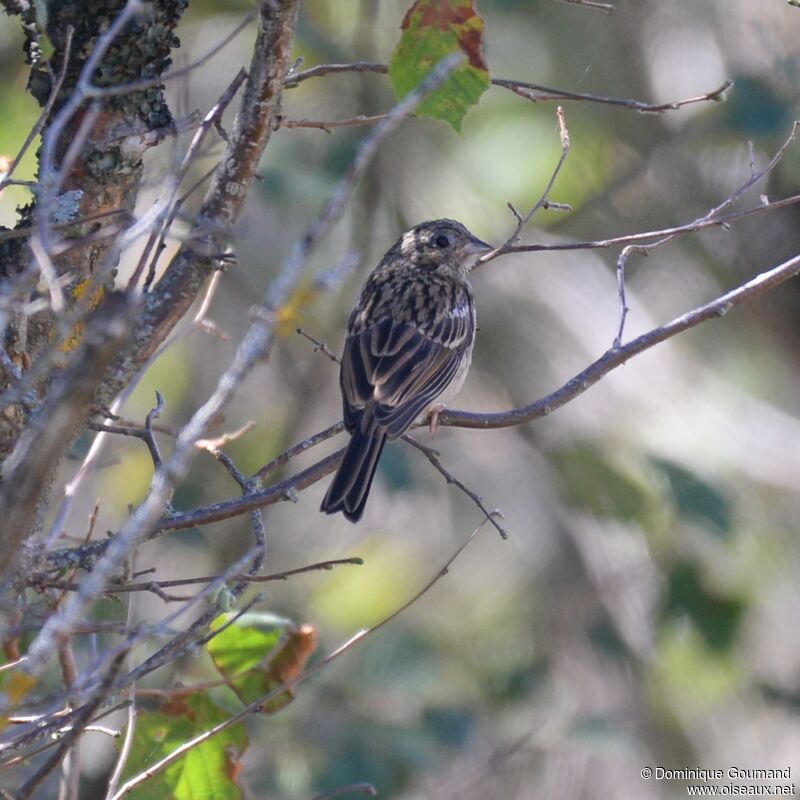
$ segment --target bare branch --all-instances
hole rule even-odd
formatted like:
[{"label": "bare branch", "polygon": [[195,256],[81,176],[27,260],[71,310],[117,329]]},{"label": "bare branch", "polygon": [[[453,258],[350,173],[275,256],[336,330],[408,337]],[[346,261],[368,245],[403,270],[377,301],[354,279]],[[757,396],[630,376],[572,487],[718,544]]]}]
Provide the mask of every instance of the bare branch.
[{"label": "bare branch", "polygon": [[304,440],[298,444],[292,447],[268,463],[257,472],[255,476],[262,480],[287,464],[291,459],[317,445],[318,444],[331,438],[344,430],[344,426],[343,422],[339,422]]},{"label": "bare branch", "polygon": [[14,173],[33,142],[42,131],[52,111],[54,105],[60,93],[65,78],[71,55],[74,28],[71,26],[67,29],[64,47],[62,66],[49,94],[48,99],[37,120],[28,133],[19,151],[0,181],[0,193],[8,185],[15,183],[11,180]]},{"label": "bare branch", "polygon": [[340,359],[325,343],[317,340],[302,328],[297,328],[296,332],[314,344],[314,352],[321,352],[331,361],[336,364],[340,364]]},{"label": "bare branch", "polygon": [[328,800],[346,794],[355,793],[370,796],[377,796],[378,794],[376,787],[369,783],[357,783],[344,786],[319,794],[314,795],[310,800]]},{"label": "bare branch", "polygon": [[731,80],[727,80],[717,88],[705,94],[666,103],[654,104],[632,99],[619,98],[555,89],[537,84],[503,79],[493,79],[492,83],[507,89],[526,99],[534,101],[565,101],[588,102],[616,106],[644,113],[661,113],[677,110],[688,105],[722,100],[727,92],[735,83]]},{"label": "bare branch", "polygon": [[[248,570],[248,575],[253,576],[259,572],[267,557],[267,544],[266,529],[263,514],[263,509],[254,509],[250,514],[251,525],[258,554],[253,560]],[[200,445],[200,439],[196,446],[202,446],[223,464],[242,490],[242,494],[246,495],[259,487],[258,479],[248,479],[235,464],[232,458],[225,453],[220,447],[207,440],[205,445]],[[243,585],[239,591],[243,590]]]},{"label": "bare branch", "polygon": [[201,122],[177,170],[169,175],[167,197],[157,223],[128,282],[128,291],[136,286],[147,262],[152,258],[144,284],[145,291],[149,289],[155,277],[157,262],[163,248],[163,243],[180,207],[177,196],[181,184],[209,132],[218,126],[224,112],[230,104],[248,75],[243,69],[236,76]]},{"label": "bare branch", "polygon": [[561,154],[545,189],[538,201],[534,204],[528,213],[523,217],[509,201],[508,206],[516,220],[515,228],[502,245],[479,259],[476,264],[476,268],[514,249],[514,245],[518,242],[522,231],[530,222],[537,211],[549,205],[549,196],[569,154],[570,148],[570,140],[563,108],[559,106],[556,113],[562,150]]},{"label": "bare branch", "polygon": [[[733,81],[727,80],[719,87],[705,94],[668,103],[654,104],[632,99],[616,98],[569,91],[517,80],[493,78],[490,83],[511,91],[529,100],[538,101],[567,101],[590,102],[617,106],[645,113],[661,113],[678,109],[684,106],[697,103],[723,100],[725,94],[733,85]],[[385,74],[389,71],[387,65],[373,62],[351,62],[353,63],[319,65],[289,76],[286,81],[286,89],[295,86],[310,78],[339,73],[372,73]]]},{"label": "bare branch", "polygon": [[19,789],[16,796],[20,800],[27,800],[46,777],[60,762],[86,727],[91,717],[102,702],[104,702],[122,663],[125,651],[115,658],[102,681],[96,688],[90,701],[81,708],[72,721],[69,728],[61,740],[56,751]]},{"label": "bare branch", "polygon": [[251,703],[224,721],[181,745],[148,769],[126,782],[110,800],[121,800],[138,786],[182,757],[185,753],[253,713],[257,713],[273,698],[313,676],[346,653],[357,644],[385,626],[416,603],[446,575],[454,562],[475,539],[487,522],[485,518],[460,545],[422,588],[399,608],[371,627],[361,630],[312,667],[307,669],[295,678],[284,683],[257,700]]},{"label": "bare branch", "polygon": [[[284,581],[293,576],[316,571],[332,571],[336,566],[349,565],[363,565],[364,561],[359,556],[326,560],[280,572],[265,575],[239,574],[229,575],[228,579],[251,584]],[[151,581],[108,586],[103,593],[106,596],[138,592],[151,592],[155,589],[165,589],[212,583],[221,579],[220,574],[190,578],[160,581]],[[67,591],[76,591],[80,588],[78,583],[60,580],[37,582],[37,587],[57,589]],[[13,665],[22,664],[25,659],[21,659]],[[2,665],[4,669],[9,665]]]},{"label": "bare branch", "polygon": [[515,245],[508,248],[506,253],[570,251],[592,249],[606,249],[621,245],[643,243],[666,236],[680,236],[715,227],[725,227],[732,223],[761,213],[800,204],[800,193],[744,210],[668,228],[598,240],[548,244],[535,244]]},{"label": "bare branch", "polygon": [[601,11],[607,13],[612,13],[616,11],[616,7],[613,5],[608,3],[598,2],[595,0],[559,0],[559,2],[581,6]]},{"label": "bare branch", "polygon": [[[181,431],[170,458],[155,475],[146,499],[112,541],[80,588],[60,609],[60,613],[50,617],[29,649],[29,668],[35,672],[45,663],[51,640],[70,630],[92,602],[101,594],[119,564],[156,524],[172,486],[188,469],[195,445],[210,421],[230,400],[243,379],[257,362],[267,354],[272,343],[278,310],[288,299],[312,250],[343,212],[355,186],[381,144],[417,106],[426,95],[440,85],[464,57],[459,54],[445,57],[431,72],[416,91],[411,92],[360,146],[350,168],[335,190],[320,215],[293,249],[266,295],[266,313],[257,316],[237,351],[233,363],[220,380],[216,390]],[[131,674],[138,676],[153,669],[171,652],[164,647]],[[186,642],[176,637],[175,648]],[[209,615],[203,615],[200,620],[207,625]],[[190,628],[193,636],[200,621]]]},{"label": "bare branch", "polygon": [[220,165],[214,172],[211,185],[185,242],[154,289],[147,295],[144,309],[129,347],[105,382],[104,395],[100,400],[108,404],[149,360],[177,323],[187,312],[208,279],[218,267],[225,251],[230,230],[238,218],[257,171],[261,156],[270,138],[294,35],[298,0],[280,0],[279,4],[263,4],[258,12],[259,30],[239,110]]},{"label": "bare branch", "polygon": [[[488,429],[518,426],[548,415],[585,392],[607,374],[633,357],[678,334],[709,320],[723,316],[731,309],[761,295],[800,274],[800,255],[758,275],[720,297],[640,336],[619,347],[612,348],[554,392],[526,406],[502,412],[483,413],[446,409],[439,414],[439,424],[443,426]],[[219,521],[248,512],[256,507],[270,505],[285,500],[290,493],[302,491],[335,470],[345,452],[341,449],[291,477],[245,497],[220,502],[162,519],[155,528],[159,532],[182,529]],[[330,437],[338,426],[332,426],[316,436],[324,435],[320,441]],[[305,441],[316,443],[314,436]]]},{"label": "bare branch", "polygon": [[445,410],[439,416],[440,425],[485,429],[507,427],[523,424],[544,416],[561,407],[594,385],[605,375],[631,358],[674,336],[711,319],[722,317],[733,308],[761,295],[800,274],[800,256],[796,256],[760,274],[731,291],[706,304],[684,314],[664,325],[653,329],[621,346],[611,349],[553,393],[526,406],[499,413],[481,413]]},{"label": "bare branch", "polygon": [[330,129],[355,127],[375,124],[387,118],[387,112],[373,115],[360,115],[351,118],[338,120],[315,120],[301,119],[297,120],[281,118],[278,126],[290,129],[304,128],[319,129],[329,133]]},{"label": "bare branch", "polygon": [[[791,145],[795,140],[799,122],[795,121],[788,137],[762,171],[756,171],[752,147],[750,149],[750,177],[741,185],[726,199],[690,225],[700,225],[715,218],[725,209],[730,207],[750,188],[773,170],[780,162]],[[625,286],[625,271],[628,259],[633,253],[648,255],[650,251],[672,241],[679,234],[671,234],[648,244],[630,245],[623,248],[617,260],[616,270],[620,303],[620,316],[616,335],[613,343],[616,348],[621,344],[627,315],[630,309],[627,305]]]},{"label": "bare branch", "polygon": [[[52,229],[61,231],[84,226],[94,222],[109,219],[130,217],[131,213],[128,209],[118,209],[103,212],[65,222],[53,224]],[[28,225],[9,230],[0,231],[0,242],[15,239],[26,238],[33,235],[34,227]],[[112,229],[118,231],[117,226]]]},{"label": "bare branch", "polygon": [[319,77],[330,74],[360,72],[384,74],[388,74],[388,65],[372,62],[361,61],[341,64],[322,64],[300,72],[295,72],[287,76],[284,85],[286,89],[292,88],[310,78]]},{"label": "bare branch", "polygon": [[[199,449],[205,450],[216,456],[226,444],[238,440],[251,430],[256,425],[251,419],[235,430],[230,432],[224,432],[220,435],[212,439],[200,439],[194,445]],[[225,462],[225,464],[237,482],[242,486],[242,481],[248,480],[235,466],[232,462]]]},{"label": "bare branch", "polygon": [[85,341],[74,355],[71,364],[53,385],[46,401],[31,420],[3,466],[3,482],[0,491],[0,516],[3,520],[3,545],[0,549],[0,578],[4,578],[21,544],[28,535],[39,510],[38,504],[62,453],[72,440],[74,433],[91,402],[98,382],[108,364],[128,337],[132,326],[135,306],[117,295],[110,295],[87,326]]},{"label": "bare branch", "polygon": [[162,465],[162,460],[156,440],[153,431],[153,421],[159,417],[164,407],[164,399],[160,392],[156,390],[156,406],[151,409],[146,416],[145,423],[144,439],[151,457],[155,469],[160,469]]},{"label": "bare branch", "polygon": [[160,392],[156,391],[156,404],[147,415],[144,426],[112,424],[91,422],[86,426],[91,430],[99,432],[132,437],[142,440],[146,446],[156,469],[161,466],[162,460],[154,432],[161,429],[153,425],[154,420],[159,417],[164,405],[164,399]]}]

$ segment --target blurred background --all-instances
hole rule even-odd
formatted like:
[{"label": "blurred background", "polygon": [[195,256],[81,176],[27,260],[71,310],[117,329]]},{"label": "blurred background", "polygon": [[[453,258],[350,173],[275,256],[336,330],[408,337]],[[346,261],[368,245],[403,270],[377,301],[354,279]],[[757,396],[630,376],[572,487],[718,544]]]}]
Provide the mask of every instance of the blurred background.
[{"label": "blurred background", "polygon": [[[447,468],[505,514],[508,542],[487,526],[441,581],[408,611],[301,687],[293,704],[275,716],[251,720],[245,779],[252,797],[299,798],[365,780],[389,798],[666,798],[686,796],[685,782],[641,778],[643,768],[784,769],[800,782],[800,313],[797,281],[630,360],[568,406],[526,427],[494,431],[441,429],[432,441]],[[480,0],[490,74],[579,92],[662,103],[703,94],[733,78],[727,102],[697,104],[656,116],[594,103],[563,102],[573,148],[551,196],[574,211],[539,211],[524,236],[529,243],[591,240],[687,223],[720,203],[749,177],[751,152],[762,167],[787,137],[798,113],[800,9],[782,0],[616,0],[613,15],[552,0]],[[538,200],[561,153],[553,102],[530,102],[495,86],[467,116],[462,134],[429,119],[409,119],[379,153],[350,208],[311,263],[295,323],[339,352],[346,318],[366,275],[402,231],[418,221],[445,216],[460,219],[480,237],[499,244],[514,228],[507,201],[524,210]],[[319,628],[322,656],[362,627],[377,623],[420,589],[481,520],[478,510],[409,446],[388,446],[364,519],[357,526],[317,513],[328,479],[266,512],[269,573],[333,557],[362,556],[366,563],[269,584],[259,607]],[[520,255],[499,259],[474,274],[480,329],[470,376],[453,407],[494,412],[522,405],[554,390],[610,347],[619,317],[614,250]],[[234,245],[239,262],[223,275],[209,312],[226,341],[187,325],[141,381],[122,414],[141,423],[159,389],[167,403],[159,423],[176,431],[208,395],[248,325],[248,315],[298,236],[320,210],[368,128],[281,129],[272,138]],[[687,237],[629,262],[627,338],[670,320],[800,251],[799,208],[792,207]],[[253,421],[253,429],[225,449],[251,473],[288,447],[340,419],[338,370],[291,326],[267,363],[255,370],[228,411],[225,431]],[[409,2],[305,0],[295,50],[305,64],[389,60]],[[113,531],[145,494],[153,469],[141,442],[112,440],[72,512],[71,529],[79,537],[97,497],[101,500],[97,532]],[[217,573],[248,549],[252,537],[245,517],[160,539],[142,548],[138,565],[165,579]],[[385,75],[349,74],[312,79],[283,95],[286,119],[334,120],[388,110],[395,100]],[[26,92],[20,32],[0,16],[0,153],[14,154],[39,112]],[[249,56],[252,30],[185,81],[170,87],[175,117],[211,107]],[[250,3],[196,0],[180,25],[177,66],[199,57],[240,21]],[[173,501],[178,510],[235,496],[240,490],[211,456],[201,455]],[[797,193],[800,152],[795,148],[738,208]],[[140,210],[148,209],[192,132],[161,145],[151,157]],[[99,736],[85,756],[88,777],[101,786],[114,754]],[[213,678],[207,662],[194,658],[173,675],[155,674],[154,686]],[[159,598],[136,597],[135,616],[152,622],[172,610]],[[341,435],[290,463],[294,472],[344,444]],[[11,226],[24,189],[0,196],[0,223]],[[222,149],[215,145],[199,159],[186,185],[211,167]],[[86,436],[61,476],[68,480],[91,442]],[[350,272],[336,268],[352,252],[358,263]],[[124,276],[136,261],[132,252],[119,267]]]}]

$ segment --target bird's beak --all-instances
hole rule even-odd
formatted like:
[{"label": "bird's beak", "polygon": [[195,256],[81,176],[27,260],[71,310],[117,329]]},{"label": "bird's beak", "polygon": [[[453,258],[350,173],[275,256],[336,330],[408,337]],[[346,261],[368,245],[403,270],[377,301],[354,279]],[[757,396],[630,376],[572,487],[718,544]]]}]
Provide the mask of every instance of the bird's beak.
[{"label": "bird's beak", "polygon": [[494,247],[481,240],[476,237],[472,237],[465,245],[462,250],[465,254],[472,255],[482,255],[495,249]]}]

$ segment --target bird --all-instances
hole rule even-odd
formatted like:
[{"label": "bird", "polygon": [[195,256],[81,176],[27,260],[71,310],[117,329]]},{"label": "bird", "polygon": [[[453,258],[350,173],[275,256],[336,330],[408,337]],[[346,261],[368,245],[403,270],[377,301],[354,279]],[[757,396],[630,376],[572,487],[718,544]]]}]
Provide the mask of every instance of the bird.
[{"label": "bird", "polygon": [[463,224],[449,218],[419,223],[402,234],[370,274],[349,317],[339,372],[344,424],[350,438],[342,460],[322,502],[320,510],[331,515],[341,511],[348,521],[357,522],[362,516],[384,444],[401,436],[417,418],[431,411],[431,431],[435,431],[436,414],[445,407],[440,402],[453,396],[463,383],[470,365],[476,330],[476,316],[473,292],[467,276],[480,256],[495,249],[471,233]]}]

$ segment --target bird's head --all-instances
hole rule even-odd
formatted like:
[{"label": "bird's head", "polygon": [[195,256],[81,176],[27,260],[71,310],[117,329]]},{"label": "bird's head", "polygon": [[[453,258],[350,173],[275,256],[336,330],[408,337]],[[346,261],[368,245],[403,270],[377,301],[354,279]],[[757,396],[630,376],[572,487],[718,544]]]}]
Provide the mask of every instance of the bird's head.
[{"label": "bird's head", "polygon": [[393,249],[398,248],[401,256],[423,269],[450,269],[466,274],[474,265],[478,257],[493,250],[493,247],[475,236],[463,225],[455,220],[439,219],[418,224],[404,233]]}]

